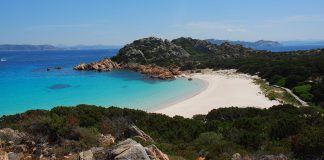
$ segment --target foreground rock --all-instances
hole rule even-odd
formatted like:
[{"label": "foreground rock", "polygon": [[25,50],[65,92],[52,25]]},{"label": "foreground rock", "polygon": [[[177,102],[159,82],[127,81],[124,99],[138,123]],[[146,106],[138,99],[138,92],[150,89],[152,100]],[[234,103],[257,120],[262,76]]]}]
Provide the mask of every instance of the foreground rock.
[{"label": "foreground rock", "polygon": [[126,139],[128,140],[123,141],[118,144],[109,152],[108,156],[110,160],[123,160],[127,159],[146,160],[169,160],[168,156],[158,149],[156,146],[152,145],[145,147],[142,146],[142,145],[131,139]]}]

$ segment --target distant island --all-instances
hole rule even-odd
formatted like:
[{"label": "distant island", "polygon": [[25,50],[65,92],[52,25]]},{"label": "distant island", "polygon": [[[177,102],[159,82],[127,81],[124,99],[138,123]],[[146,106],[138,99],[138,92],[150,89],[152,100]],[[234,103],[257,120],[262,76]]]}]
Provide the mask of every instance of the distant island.
[{"label": "distant island", "polygon": [[2,44],[4,45],[0,45],[0,51],[33,51],[40,50],[38,51],[47,50],[55,50],[59,49],[54,46],[50,45],[24,45],[8,44]]},{"label": "distant island", "polygon": [[237,45],[241,45],[248,48],[259,49],[263,49],[271,47],[279,47],[283,45],[279,42],[274,41],[260,40],[255,42],[241,41],[235,41],[223,40],[211,39],[207,39],[210,43],[219,45],[223,43],[227,42],[231,44]]},{"label": "distant island", "polygon": [[58,46],[50,45],[28,45],[10,44],[0,44],[0,51],[42,51],[61,50],[92,50],[111,49],[117,49],[121,48],[121,46],[115,45],[77,45],[73,46],[57,45]]}]

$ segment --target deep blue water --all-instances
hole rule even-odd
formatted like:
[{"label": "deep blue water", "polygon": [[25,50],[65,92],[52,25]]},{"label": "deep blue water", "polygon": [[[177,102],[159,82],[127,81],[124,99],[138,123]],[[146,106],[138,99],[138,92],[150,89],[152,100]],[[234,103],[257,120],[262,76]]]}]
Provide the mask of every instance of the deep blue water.
[{"label": "deep blue water", "polygon": [[[169,81],[151,80],[138,73],[124,70],[108,72],[100,72],[74,71],[72,67],[82,62],[87,63],[97,61],[105,57],[110,57],[116,54],[117,50],[81,50],[76,51],[22,51],[0,52],[0,56],[4,61],[0,61],[0,115],[17,113],[32,109],[50,109],[56,106],[71,106],[79,104],[93,104],[103,106],[115,106],[148,110],[156,108],[199,91],[203,88],[203,84],[200,80],[189,81],[185,79],[180,79]],[[52,68],[59,66],[63,68],[58,70]],[[53,67],[48,71],[46,68]]]},{"label": "deep blue water", "polygon": [[296,45],[292,46],[286,45],[282,45],[284,46],[272,47],[259,47],[254,49],[261,50],[269,50],[275,52],[284,52],[289,51],[306,50],[315,49],[324,48],[324,45]]}]

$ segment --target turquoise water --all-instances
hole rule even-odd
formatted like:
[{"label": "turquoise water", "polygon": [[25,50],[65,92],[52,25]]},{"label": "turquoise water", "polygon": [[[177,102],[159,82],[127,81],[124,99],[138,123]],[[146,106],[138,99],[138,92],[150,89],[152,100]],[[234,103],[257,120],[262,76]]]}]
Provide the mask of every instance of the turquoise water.
[{"label": "turquoise water", "polygon": [[[203,87],[203,83],[198,80],[189,81],[185,79],[180,79],[168,81],[146,79],[144,75],[134,72],[122,70],[109,72],[85,72],[75,71],[71,68],[80,62],[90,62],[102,59],[104,57],[110,57],[115,54],[118,50],[97,50],[95,51],[50,51],[28,52],[0,52],[0,58],[4,58],[8,61],[0,62],[0,115],[17,113],[32,109],[50,109],[56,106],[73,106],[79,104],[93,104],[103,106],[114,106],[132,108],[146,110],[152,110],[156,108],[193,94],[200,91]],[[47,67],[55,67],[60,66],[64,69],[47,71]]]}]

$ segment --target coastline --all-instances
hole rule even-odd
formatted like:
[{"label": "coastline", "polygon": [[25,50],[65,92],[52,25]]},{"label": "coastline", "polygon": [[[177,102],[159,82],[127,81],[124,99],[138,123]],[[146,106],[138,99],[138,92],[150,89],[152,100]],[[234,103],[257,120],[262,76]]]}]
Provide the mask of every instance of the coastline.
[{"label": "coastline", "polygon": [[154,109],[150,112],[165,114],[169,116],[179,115],[190,119],[193,115],[200,114],[206,114],[213,109],[225,107],[245,107],[268,108],[272,106],[280,104],[280,102],[273,100],[269,100],[263,93],[260,88],[260,86],[254,83],[254,80],[259,78],[257,76],[253,76],[241,73],[237,73],[236,70],[225,70],[213,71],[209,69],[205,69],[198,73],[187,74],[186,77],[189,78],[198,79],[204,81],[206,87],[199,92],[192,95],[176,101],[170,104],[165,105]]}]

